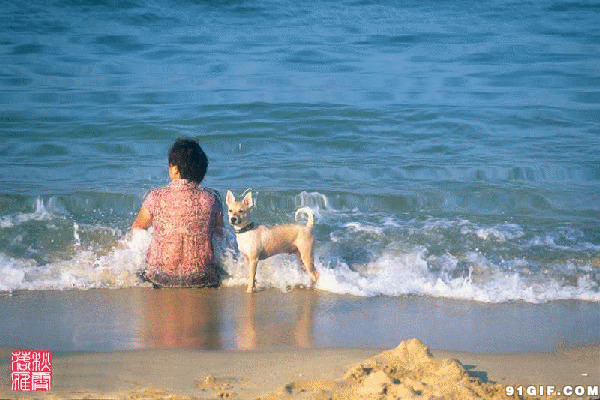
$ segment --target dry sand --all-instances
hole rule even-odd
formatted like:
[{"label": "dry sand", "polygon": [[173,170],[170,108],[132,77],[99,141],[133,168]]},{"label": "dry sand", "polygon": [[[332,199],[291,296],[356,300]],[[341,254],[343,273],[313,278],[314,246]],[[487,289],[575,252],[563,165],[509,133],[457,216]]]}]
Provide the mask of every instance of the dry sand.
[{"label": "dry sand", "polygon": [[[563,349],[548,353],[514,354],[486,354],[433,352],[419,340],[413,339],[402,342],[397,348],[381,352],[364,349],[325,349],[234,352],[212,352],[188,350],[152,350],[58,355],[54,356],[53,390],[49,393],[12,393],[6,379],[9,375],[8,350],[0,352],[1,364],[0,398],[121,399],[257,399],[266,400],[289,399],[516,399],[505,394],[506,385],[553,385],[559,390],[565,385],[598,385],[600,381],[600,347]],[[540,398],[591,399],[599,396],[567,397],[552,396]],[[524,400],[537,397],[524,395]]]}]

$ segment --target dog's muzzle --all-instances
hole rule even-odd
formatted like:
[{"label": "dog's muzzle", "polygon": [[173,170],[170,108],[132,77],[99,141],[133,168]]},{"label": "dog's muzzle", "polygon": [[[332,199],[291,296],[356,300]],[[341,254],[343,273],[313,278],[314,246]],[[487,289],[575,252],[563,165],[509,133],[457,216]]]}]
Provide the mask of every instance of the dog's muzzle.
[{"label": "dog's muzzle", "polygon": [[231,216],[230,223],[233,225],[239,224],[241,222],[241,218],[234,216],[232,218]]}]

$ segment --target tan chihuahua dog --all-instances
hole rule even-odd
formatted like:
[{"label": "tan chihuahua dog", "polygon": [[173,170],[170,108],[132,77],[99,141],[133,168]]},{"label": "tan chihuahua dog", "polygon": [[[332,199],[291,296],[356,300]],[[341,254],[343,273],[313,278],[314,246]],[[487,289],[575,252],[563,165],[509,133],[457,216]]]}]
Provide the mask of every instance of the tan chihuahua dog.
[{"label": "tan chihuahua dog", "polygon": [[247,193],[241,201],[236,201],[232,191],[227,191],[226,202],[228,209],[228,220],[235,229],[239,250],[248,266],[249,283],[246,291],[251,294],[255,289],[256,270],[258,261],[268,258],[276,254],[288,253],[297,255],[311,278],[312,282],[317,282],[318,274],[314,267],[313,253],[314,239],[311,230],[314,223],[314,217],[312,212],[308,207],[303,207],[297,210],[295,215],[296,221],[301,212],[308,214],[307,226],[291,224],[278,225],[270,227],[255,224],[249,220],[249,211],[254,205],[251,192]]}]

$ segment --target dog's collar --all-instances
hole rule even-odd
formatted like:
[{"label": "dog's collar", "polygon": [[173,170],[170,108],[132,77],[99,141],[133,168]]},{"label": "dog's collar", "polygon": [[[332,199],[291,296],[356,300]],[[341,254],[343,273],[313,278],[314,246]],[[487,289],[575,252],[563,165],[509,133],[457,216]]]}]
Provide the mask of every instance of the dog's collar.
[{"label": "dog's collar", "polygon": [[247,225],[239,229],[235,229],[235,233],[237,234],[241,234],[257,228],[258,226],[256,223],[252,222]]}]

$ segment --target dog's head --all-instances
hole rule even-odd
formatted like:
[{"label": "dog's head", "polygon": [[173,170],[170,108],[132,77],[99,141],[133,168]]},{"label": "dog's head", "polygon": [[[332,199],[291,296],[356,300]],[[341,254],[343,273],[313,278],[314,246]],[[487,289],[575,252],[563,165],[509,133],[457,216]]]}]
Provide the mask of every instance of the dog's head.
[{"label": "dog's head", "polygon": [[234,196],[232,192],[228,190],[226,198],[226,204],[228,207],[228,219],[232,226],[243,226],[247,224],[249,216],[249,212],[253,205],[252,193],[248,192],[241,201],[236,201]]}]

